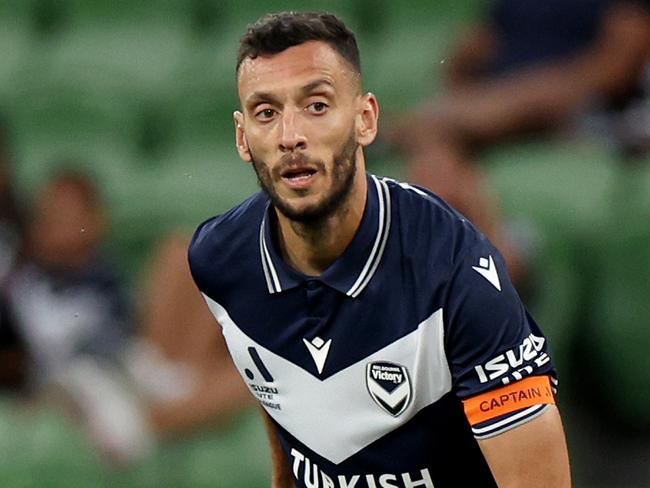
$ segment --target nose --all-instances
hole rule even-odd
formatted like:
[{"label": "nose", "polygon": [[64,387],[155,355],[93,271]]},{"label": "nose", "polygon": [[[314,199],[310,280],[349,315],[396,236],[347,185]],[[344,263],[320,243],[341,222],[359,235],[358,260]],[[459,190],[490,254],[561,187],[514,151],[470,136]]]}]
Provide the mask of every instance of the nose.
[{"label": "nose", "polygon": [[282,115],[281,132],[279,145],[281,152],[290,152],[296,150],[305,150],[307,143],[306,137],[302,128],[299,115],[295,112],[287,109]]}]

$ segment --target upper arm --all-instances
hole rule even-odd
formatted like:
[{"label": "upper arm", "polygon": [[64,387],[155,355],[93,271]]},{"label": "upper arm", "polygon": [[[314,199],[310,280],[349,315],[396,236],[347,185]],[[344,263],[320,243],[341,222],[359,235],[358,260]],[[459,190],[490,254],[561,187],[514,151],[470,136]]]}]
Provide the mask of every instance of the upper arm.
[{"label": "upper arm", "polygon": [[292,477],[291,470],[288,459],[283,450],[277,432],[276,427],[267,412],[261,409],[261,413],[265,423],[266,430],[268,435],[272,465],[272,488],[294,488],[295,486]]},{"label": "upper arm", "polygon": [[566,488],[571,486],[567,447],[559,413],[556,407],[551,405],[542,415],[520,426],[495,437],[479,441],[479,445],[497,483],[500,488],[544,488],[548,487]]},{"label": "upper arm", "polygon": [[497,250],[484,239],[479,238],[459,259],[452,275],[447,303],[446,336],[446,348],[456,394],[463,401],[468,422],[500,487],[566,487],[569,483],[567,452],[561,422],[555,403],[555,371],[551,361],[547,342],[538,326],[527,312],[510,281],[503,261]]},{"label": "upper arm", "polygon": [[547,341],[534,320],[526,310],[510,280],[503,259],[497,250],[480,234],[457,259],[452,273],[445,302],[445,348],[456,394],[463,400],[513,384],[528,377],[539,376],[551,376],[551,387],[555,386],[555,372],[550,357]]},{"label": "upper arm", "polygon": [[457,259],[452,274],[445,306],[445,347],[455,393],[462,400],[475,437],[480,438],[492,437],[536,417],[544,406],[555,402],[556,375],[546,339],[534,320],[526,310],[510,280],[503,259],[495,248],[483,236],[479,235]]}]

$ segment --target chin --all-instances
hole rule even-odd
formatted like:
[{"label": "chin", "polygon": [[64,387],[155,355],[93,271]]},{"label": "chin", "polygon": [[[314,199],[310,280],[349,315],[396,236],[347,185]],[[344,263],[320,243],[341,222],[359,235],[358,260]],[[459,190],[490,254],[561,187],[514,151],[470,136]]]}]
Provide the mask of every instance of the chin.
[{"label": "chin", "polygon": [[327,216],[328,212],[320,198],[316,201],[306,202],[305,201],[295,204],[285,200],[279,205],[275,206],[284,216],[293,221],[306,223],[318,221]]}]

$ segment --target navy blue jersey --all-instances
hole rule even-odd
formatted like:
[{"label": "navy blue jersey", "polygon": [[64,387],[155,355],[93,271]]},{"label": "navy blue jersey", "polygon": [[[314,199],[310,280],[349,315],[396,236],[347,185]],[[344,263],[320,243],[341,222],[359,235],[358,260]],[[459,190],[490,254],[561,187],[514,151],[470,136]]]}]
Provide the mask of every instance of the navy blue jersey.
[{"label": "navy blue jersey", "polygon": [[71,360],[82,355],[89,355],[112,364],[118,361],[129,338],[133,332],[130,317],[130,307],[123,289],[123,284],[115,270],[112,261],[102,254],[97,254],[80,269],[57,268],[45,266],[35,261],[24,261],[12,271],[0,299],[4,299],[8,318],[25,345],[31,360],[31,379],[38,385],[42,385],[69,366]]},{"label": "navy blue jersey", "polygon": [[274,240],[275,213],[266,195],[259,192],[226,213],[201,224],[188,251],[192,273],[209,306],[221,326],[233,360],[251,390],[274,421],[298,487],[421,487],[496,486],[475,439],[493,436],[541,414],[552,401],[538,380],[555,376],[544,337],[520,301],[508,277],[500,254],[469,222],[434,195],[419,188],[369,175],[367,204],[358,231],[344,253],[319,277],[304,276],[284,262]]},{"label": "navy blue jersey", "polygon": [[650,9],[650,0],[546,0],[542,2],[535,0],[495,0],[490,6],[490,23],[498,36],[499,46],[498,56],[491,63],[487,71],[492,74],[502,74],[527,68],[539,64],[565,60],[580,54],[593,47],[605,28],[605,20],[610,10],[618,4],[626,3]]}]

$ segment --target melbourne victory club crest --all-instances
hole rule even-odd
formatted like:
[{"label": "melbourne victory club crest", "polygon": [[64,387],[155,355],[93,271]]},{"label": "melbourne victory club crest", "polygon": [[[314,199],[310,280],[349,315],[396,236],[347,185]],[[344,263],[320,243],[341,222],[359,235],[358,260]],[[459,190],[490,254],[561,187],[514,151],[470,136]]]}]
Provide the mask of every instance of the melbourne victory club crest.
[{"label": "melbourne victory club crest", "polygon": [[412,396],[412,391],[411,382],[408,373],[407,368],[401,365],[384,361],[375,361],[367,364],[366,373],[366,382],[369,394],[380,407],[390,414],[396,417],[402,414],[406,409],[410,403]]}]

